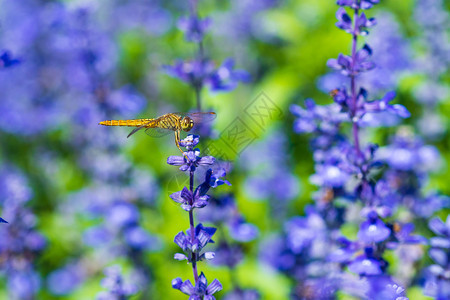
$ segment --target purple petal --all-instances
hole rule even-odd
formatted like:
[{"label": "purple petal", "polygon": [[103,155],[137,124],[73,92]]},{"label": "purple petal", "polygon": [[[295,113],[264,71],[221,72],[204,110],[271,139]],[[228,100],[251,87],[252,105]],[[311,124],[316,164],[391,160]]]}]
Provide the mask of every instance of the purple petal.
[{"label": "purple petal", "polygon": [[184,186],[181,192],[181,196],[184,200],[188,202],[191,201],[192,201],[193,195],[191,191],[190,191],[185,187]]},{"label": "purple petal", "polygon": [[394,91],[390,91],[389,93],[388,91],[382,99],[383,102],[388,103],[393,100],[396,96],[396,92]]},{"label": "purple petal", "polygon": [[368,71],[373,69],[377,66],[376,65],[375,63],[370,61],[366,61],[366,62],[359,63],[356,68],[357,68],[358,71]]},{"label": "purple petal", "polygon": [[178,245],[181,249],[186,250],[187,248],[187,238],[185,234],[181,231],[176,235],[174,239],[174,243]]},{"label": "purple petal", "polygon": [[185,162],[185,158],[182,156],[169,156],[167,160],[167,164],[172,165],[177,165],[175,166],[183,165]]},{"label": "purple petal", "polygon": [[180,261],[187,260],[188,258],[187,259],[186,255],[180,253],[176,253],[174,256],[174,259]]},{"label": "purple petal", "polygon": [[178,277],[178,278],[173,279],[172,282],[172,287],[175,289],[180,289],[180,288],[183,283],[182,279]]},{"label": "purple petal", "polygon": [[202,157],[198,162],[199,165],[210,165],[214,164],[215,160],[216,159],[212,156],[204,156],[206,157]]},{"label": "purple petal", "polygon": [[187,211],[187,212],[191,211],[193,207],[191,206],[193,205],[187,204],[182,204],[181,206],[183,210]]},{"label": "purple petal", "polygon": [[367,22],[367,18],[364,12],[358,17],[356,23],[356,27],[361,27],[365,26],[366,22]]},{"label": "purple petal", "polygon": [[214,258],[215,257],[215,253],[213,252],[205,252],[204,255],[205,259],[210,260]]},{"label": "purple petal", "polygon": [[211,196],[205,195],[198,198],[194,201],[194,205],[193,206],[197,208],[201,208],[206,206],[208,203],[208,201],[210,197]]},{"label": "purple petal", "polygon": [[369,220],[362,223],[360,227],[360,229],[358,233],[358,239],[368,243],[376,242],[380,242],[383,241],[389,237],[390,233],[390,231],[384,223],[384,222],[379,219],[378,219],[374,222]]},{"label": "purple petal", "polygon": [[403,118],[408,118],[412,115],[411,114],[404,106],[399,104],[394,104],[396,105],[391,105],[389,108],[392,112],[399,116]]},{"label": "purple petal", "polygon": [[183,165],[178,169],[183,172],[184,172],[188,170],[189,168],[189,166],[187,165]]},{"label": "purple petal", "polygon": [[208,295],[212,295],[217,292],[223,289],[223,287],[220,282],[216,279],[215,278],[207,288],[207,293]]},{"label": "purple petal", "polygon": [[440,265],[445,266],[447,265],[448,259],[447,253],[440,249],[430,249],[429,251],[429,255],[434,261]]},{"label": "purple petal", "polygon": [[359,256],[356,260],[351,263],[350,263],[348,267],[351,272],[361,275],[378,275],[382,273],[380,266],[380,264],[377,260],[363,256]]},{"label": "purple petal", "polygon": [[334,251],[328,256],[328,260],[334,262],[338,262],[343,263],[349,261],[352,256],[353,256],[354,252],[347,248],[341,248],[343,249],[338,249]]},{"label": "purple petal", "polygon": [[181,204],[182,203],[186,202],[185,201],[181,195],[182,193],[182,191],[177,191],[179,192],[172,193],[169,197],[174,201]]},{"label": "purple petal", "polygon": [[430,239],[430,244],[432,247],[436,247],[441,248],[450,249],[450,239],[441,237],[434,237]]},{"label": "purple petal", "polygon": [[207,287],[207,280],[203,272],[202,271],[198,279],[197,285],[196,289],[200,292],[206,293]]},{"label": "purple petal", "polygon": [[337,59],[330,59],[328,60],[326,65],[331,68],[337,70],[341,70],[342,68],[340,64],[338,63]]},{"label": "purple petal", "polygon": [[435,233],[441,235],[445,235],[447,231],[447,230],[443,222],[438,218],[433,218],[429,223],[429,228]]},{"label": "purple petal", "polygon": [[190,280],[186,280],[180,287],[180,291],[188,295],[193,295],[195,293],[195,289]]},{"label": "purple petal", "polygon": [[350,58],[342,54],[339,54],[338,57],[337,61],[341,67],[341,68],[350,69],[351,63]]}]

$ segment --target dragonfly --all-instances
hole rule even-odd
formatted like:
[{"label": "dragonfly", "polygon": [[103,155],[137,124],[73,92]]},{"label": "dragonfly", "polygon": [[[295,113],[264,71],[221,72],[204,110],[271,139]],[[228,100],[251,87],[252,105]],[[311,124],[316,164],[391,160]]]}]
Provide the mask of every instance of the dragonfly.
[{"label": "dragonfly", "polygon": [[169,113],[156,118],[121,120],[108,120],[100,122],[99,125],[110,126],[116,126],[137,127],[128,134],[127,138],[134,134],[144,128],[146,134],[153,137],[163,136],[173,131],[175,135],[175,143],[179,150],[184,153],[179,144],[181,131],[189,132],[195,125],[213,120],[216,116],[215,112],[195,112],[191,113]]}]

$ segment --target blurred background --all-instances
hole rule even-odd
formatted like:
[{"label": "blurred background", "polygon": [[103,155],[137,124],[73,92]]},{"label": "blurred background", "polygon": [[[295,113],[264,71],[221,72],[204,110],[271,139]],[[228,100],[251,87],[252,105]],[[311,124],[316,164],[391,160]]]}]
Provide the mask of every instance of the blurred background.
[{"label": "blurred background", "polygon": [[[196,110],[195,93],[189,85],[167,75],[162,68],[180,59],[193,59],[197,50],[195,44],[186,42],[176,23],[179,18],[188,14],[187,1],[132,0],[66,1],[34,0],[0,0],[0,47],[4,49],[0,74],[0,216],[10,224],[0,224],[0,299],[93,299],[104,289],[100,284],[107,266],[120,265],[126,281],[136,284],[138,291],[131,299],[183,299],[183,295],[171,287],[172,278],[192,278],[190,266],[172,258],[178,250],[172,239],[178,232],[188,228],[188,215],[168,197],[183,185],[184,175],[166,162],[168,155],[180,155],[171,136],[151,138],[141,132],[127,139],[128,129],[97,126],[98,122],[111,119],[151,118],[170,112],[186,112]],[[264,251],[273,246],[269,240],[283,232],[285,220],[303,213],[317,188],[309,179],[315,171],[308,135],[294,134],[293,127],[294,118],[288,109],[291,104],[303,104],[308,97],[321,104],[333,102],[328,94],[340,79],[325,66],[327,60],[349,52],[350,37],[335,27],[337,5],[332,0],[236,0],[226,1],[206,0],[199,2],[199,16],[209,16],[212,22],[203,42],[205,52],[218,66],[229,57],[234,59],[235,69],[246,70],[252,79],[225,93],[204,89],[201,93],[204,111],[214,111],[217,115],[210,138],[201,139],[198,148],[203,149],[215,142],[238,119],[253,132],[248,143],[227,154],[230,164],[227,179],[232,183],[214,191],[219,197],[230,197],[233,222],[223,221],[230,207],[218,207],[214,213],[197,216],[208,225],[213,214],[219,224],[217,240],[231,241],[227,251],[238,251],[239,255],[226,254],[234,261],[226,266],[201,262],[199,267],[210,280],[218,277],[225,289],[216,295],[219,300],[234,287],[257,290],[262,299],[288,299],[294,284],[290,278],[264,261]],[[378,18],[378,24],[367,38],[379,68],[362,78],[374,99],[391,90],[397,90],[397,101],[409,109],[413,116],[403,121],[391,120],[383,127],[366,130],[363,140],[385,145],[399,130],[408,132],[440,152],[427,167],[426,192],[446,195],[450,193],[448,164],[450,152],[447,116],[450,112],[449,73],[450,58],[449,21],[450,1],[385,0],[367,14]],[[266,119],[262,127],[244,112],[248,106],[264,97],[276,110],[276,117]],[[411,299],[426,299],[417,282],[412,282]],[[421,235],[432,236],[425,224],[416,224]],[[431,264],[425,256],[421,265]],[[439,215],[444,218],[449,212],[444,210]]]}]

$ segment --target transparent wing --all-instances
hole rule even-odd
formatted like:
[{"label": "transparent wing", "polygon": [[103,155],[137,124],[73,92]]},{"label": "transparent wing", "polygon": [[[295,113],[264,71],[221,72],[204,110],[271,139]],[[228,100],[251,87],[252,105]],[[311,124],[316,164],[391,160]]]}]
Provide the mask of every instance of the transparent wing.
[{"label": "transparent wing", "polygon": [[191,113],[175,113],[178,115],[182,117],[188,116],[189,117],[195,122],[193,123],[203,123],[210,122],[216,118],[217,116],[215,112],[193,112]]},{"label": "transparent wing", "polygon": [[151,125],[152,123],[157,122],[157,119],[153,119],[148,122],[134,129],[128,134],[127,138],[129,138],[129,137],[137,132],[142,129],[147,127]]},{"label": "transparent wing", "polygon": [[156,127],[157,128],[147,128],[145,131],[146,134],[151,137],[158,138],[165,136],[173,132],[173,130]]}]

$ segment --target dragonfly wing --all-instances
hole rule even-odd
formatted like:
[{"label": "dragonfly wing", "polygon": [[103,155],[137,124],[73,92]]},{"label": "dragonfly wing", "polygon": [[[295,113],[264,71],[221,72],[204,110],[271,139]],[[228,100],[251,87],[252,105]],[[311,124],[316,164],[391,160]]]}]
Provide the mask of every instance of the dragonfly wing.
[{"label": "dragonfly wing", "polygon": [[128,138],[132,135],[136,133],[138,131],[146,127],[145,126],[145,125],[146,124],[142,125],[141,126],[134,129],[128,134],[127,138]]},{"label": "dragonfly wing", "polygon": [[128,138],[132,135],[136,133],[138,131],[149,126],[150,125],[157,120],[152,119],[152,120],[134,129],[128,134],[127,138]]},{"label": "dragonfly wing", "polygon": [[156,127],[157,128],[147,128],[145,131],[146,134],[151,137],[159,138],[167,135],[174,131],[173,130]]},{"label": "dragonfly wing", "polygon": [[218,116],[213,112],[194,112],[192,113],[175,113],[178,115],[182,117],[188,116],[189,117],[195,122],[193,123],[203,123],[210,122],[216,118]]}]

